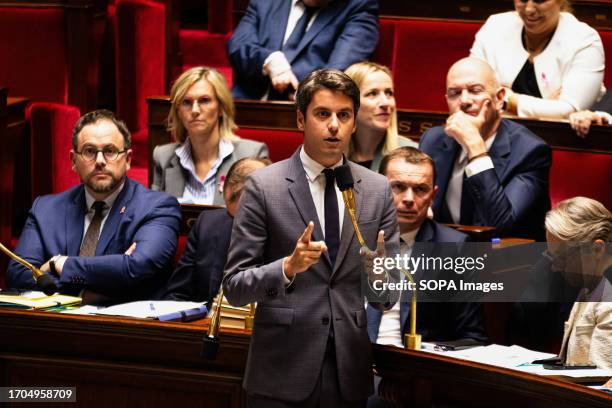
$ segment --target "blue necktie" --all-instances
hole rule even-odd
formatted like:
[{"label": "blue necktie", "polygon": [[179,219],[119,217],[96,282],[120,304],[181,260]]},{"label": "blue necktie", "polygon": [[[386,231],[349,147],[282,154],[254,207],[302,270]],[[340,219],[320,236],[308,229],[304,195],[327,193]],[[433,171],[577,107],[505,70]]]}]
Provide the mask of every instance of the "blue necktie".
[{"label": "blue necktie", "polygon": [[290,63],[294,59],[297,53],[298,46],[305,34],[310,20],[317,8],[304,6],[306,7],[303,14],[297,22],[290,36],[284,45],[282,50],[286,58]]},{"label": "blue necktie", "polygon": [[335,174],[333,169],[325,168],[323,172],[326,178],[326,183],[324,200],[325,222],[325,242],[328,249],[328,253],[333,267],[335,263],[339,245],[339,215],[338,202],[335,187]]}]

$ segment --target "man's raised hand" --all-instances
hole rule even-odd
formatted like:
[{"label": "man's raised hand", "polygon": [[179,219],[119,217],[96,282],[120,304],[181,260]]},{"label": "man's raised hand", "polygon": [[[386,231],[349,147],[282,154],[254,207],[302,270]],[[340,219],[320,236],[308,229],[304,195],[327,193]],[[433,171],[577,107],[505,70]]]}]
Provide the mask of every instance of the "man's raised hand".
[{"label": "man's raised hand", "polygon": [[284,272],[287,278],[292,279],[295,274],[305,272],[308,268],[317,263],[322,253],[328,251],[324,241],[311,241],[312,235],[314,228],[314,224],[311,220],[297,242],[295,248],[292,254],[284,259],[283,264]]}]

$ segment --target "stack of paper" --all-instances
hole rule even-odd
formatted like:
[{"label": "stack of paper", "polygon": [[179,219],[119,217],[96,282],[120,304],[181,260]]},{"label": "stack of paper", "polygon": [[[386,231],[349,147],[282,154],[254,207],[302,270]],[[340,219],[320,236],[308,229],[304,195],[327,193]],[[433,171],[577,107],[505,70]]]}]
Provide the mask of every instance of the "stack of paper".
[{"label": "stack of paper", "polygon": [[69,306],[81,304],[81,298],[57,294],[50,296],[48,296],[41,292],[35,291],[31,291],[16,295],[0,294],[0,307],[7,307],[25,309],[33,309],[40,310],[62,306]]},{"label": "stack of paper", "polygon": [[[225,297],[223,297],[222,302],[222,307],[220,327],[225,328],[232,328],[245,329],[245,317],[249,315],[250,307],[239,307],[231,306]],[[214,301],[213,305],[212,310],[216,310],[216,306],[218,301],[218,295]]]},{"label": "stack of paper", "polygon": [[205,303],[177,301],[138,301],[116,305],[101,309],[96,310],[94,314],[142,318],[151,318],[166,321],[188,321],[206,317],[207,313],[207,308]]}]

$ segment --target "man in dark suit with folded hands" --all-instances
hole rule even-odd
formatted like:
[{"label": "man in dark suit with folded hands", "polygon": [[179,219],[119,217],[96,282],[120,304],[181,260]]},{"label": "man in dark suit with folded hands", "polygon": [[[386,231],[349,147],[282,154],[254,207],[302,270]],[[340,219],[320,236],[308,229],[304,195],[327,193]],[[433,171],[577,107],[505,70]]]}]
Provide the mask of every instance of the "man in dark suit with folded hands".
[{"label": "man in dark suit with folded hands", "polygon": [[[228,301],[235,306],[258,302],[244,382],[251,407],[274,407],[321,406],[327,407],[362,406],[372,391],[371,347],[367,334],[362,279],[369,256],[360,257],[360,246],[336,183],[333,169],[345,162],[343,154],[353,132],[360,100],[358,86],[347,76],[338,70],[320,70],[309,74],[299,86],[296,99],[298,128],[304,131],[304,144],[290,158],[255,172],[247,182],[235,219],[223,287]],[[383,255],[386,239],[388,254],[397,250],[399,233],[389,185],[384,177],[348,161],[353,177],[358,222],[367,246]]]},{"label": "man in dark suit with folded hands", "polygon": [[[126,175],[131,163],[130,134],[124,123],[107,110],[98,110],[86,114],[80,118],[74,129],[70,157],[72,168],[80,177],[82,183],[59,194],[38,197],[33,204],[15,252],[56,279],[60,293],[82,295],[84,303],[105,304],[140,299],[150,299],[161,294],[170,269],[176,245],[181,213],[176,199],[164,193],[154,192],[131,180]],[[12,260],[7,273],[7,285],[19,289],[32,289],[35,284],[31,271]]]},{"label": "man in dark suit with folded hands", "polygon": [[[421,255],[428,256],[457,256],[461,245],[452,245],[453,243],[461,244],[469,240],[467,235],[427,218],[427,212],[438,190],[435,184],[435,169],[433,161],[428,155],[412,147],[401,147],[390,152],[381,162],[380,173],[386,175],[390,183],[394,198],[401,238],[400,249],[401,253],[415,258]],[[421,334],[423,341],[433,342],[453,341],[470,339],[479,342],[485,342],[487,337],[484,328],[484,314],[480,303],[438,301],[419,303],[417,318],[417,333]],[[368,332],[372,341],[381,344],[390,344],[403,347],[403,335],[409,332],[409,320],[410,302],[404,301],[396,303],[392,309],[383,312],[367,306],[368,322]],[[426,271],[418,270],[414,276],[415,282],[424,279],[449,279],[436,271]]]},{"label": "man in dark suit with folded hands", "polygon": [[419,148],[434,159],[438,176],[436,181],[439,191],[433,202],[433,209],[437,222],[496,227],[498,236],[524,237],[544,241],[544,216],[550,208],[549,189],[549,171],[551,164],[551,149],[546,143],[522,125],[501,117],[505,91],[499,84],[491,67],[484,61],[474,58],[465,58],[455,63],[448,72],[446,97],[450,114],[445,125],[431,128],[421,136]]}]

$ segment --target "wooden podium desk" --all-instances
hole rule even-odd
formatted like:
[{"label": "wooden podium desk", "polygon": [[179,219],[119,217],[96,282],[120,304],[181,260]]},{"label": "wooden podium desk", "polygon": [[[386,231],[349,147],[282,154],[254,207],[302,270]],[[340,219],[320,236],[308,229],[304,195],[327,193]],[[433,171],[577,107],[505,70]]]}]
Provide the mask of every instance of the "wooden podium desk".
[{"label": "wooden podium desk", "polygon": [[[65,386],[76,387],[77,402],[67,406],[102,407],[241,407],[246,405],[241,385],[250,337],[248,331],[227,329],[221,331],[219,352],[216,361],[201,360],[200,353],[207,320],[191,323],[175,323],[101,316],[82,316],[53,313],[0,309],[0,386]],[[413,352],[386,346],[374,345],[374,358],[377,371],[382,375],[381,392],[402,406],[503,407],[611,407],[612,396],[582,386],[505,369],[422,352]]]},{"label": "wooden podium desk", "polygon": [[523,408],[577,407],[592,408],[612,406],[612,395],[572,383],[509,369],[468,361],[431,353],[411,351],[390,346],[374,345],[373,350],[376,370],[382,378],[378,393],[388,400],[393,401],[400,407],[470,407]]},{"label": "wooden podium desk", "polygon": [[242,386],[242,379],[247,356],[250,337],[249,332],[229,329],[222,330],[217,361],[208,361],[199,357],[208,320],[191,323],[176,323],[151,320],[98,316],[81,316],[56,313],[0,309],[0,386],[55,386],[76,387],[77,402],[66,406],[102,407],[245,407]]}]

